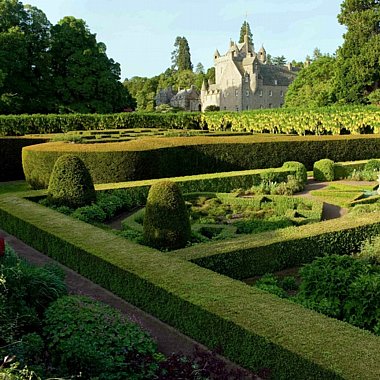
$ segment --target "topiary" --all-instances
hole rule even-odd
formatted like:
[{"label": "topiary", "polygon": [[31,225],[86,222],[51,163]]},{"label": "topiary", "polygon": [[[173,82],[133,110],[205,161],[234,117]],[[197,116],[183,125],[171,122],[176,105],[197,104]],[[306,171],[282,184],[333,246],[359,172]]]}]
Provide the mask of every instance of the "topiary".
[{"label": "topiary", "polygon": [[144,241],[150,246],[161,249],[175,249],[184,247],[190,239],[191,234],[191,230],[188,212],[178,184],[168,181],[164,181],[154,184],[150,189],[146,205],[143,227],[144,233]]},{"label": "topiary", "polygon": [[307,181],[307,171],[305,166],[303,163],[295,161],[288,161],[283,164],[283,168],[286,169],[294,170],[295,172],[295,177],[302,187],[302,189],[304,188]]},{"label": "topiary", "polygon": [[81,159],[75,155],[67,154],[59,157],[56,161],[50,178],[48,190],[48,201],[59,206],[67,206],[72,208],[76,208],[91,204],[91,203],[96,201],[96,195],[93,182],[90,173]]},{"label": "topiary", "polygon": [[334,161],[333,161],[329,159],[322,159],[320,160],[315,162],[313,168],[313,175],[315,180],[322,181],[333,181],[334,179]]}]

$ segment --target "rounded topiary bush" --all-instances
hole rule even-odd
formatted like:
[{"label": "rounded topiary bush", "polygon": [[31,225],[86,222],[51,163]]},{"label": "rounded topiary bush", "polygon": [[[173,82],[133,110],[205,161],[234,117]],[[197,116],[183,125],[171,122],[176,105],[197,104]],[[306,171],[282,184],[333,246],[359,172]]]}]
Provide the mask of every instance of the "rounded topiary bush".
[{"label": "rounded topiary bush", "polygon": [[302,186],[303,189],[307,181],[307,170],[304,164],[300,162],[294,161],[288,161],[283,164],[283,169],[295,170],[295,177],[297,180]]},{"label": "rounded topiary bush", "polygon": [[190,239],[191,230],[188,212],[179,187],[176,183],[168,181],[164,181],[154,184],[150,189],[146,205],[143,227],[144,233],[144,240],[150,246],[161,249],[175,249],[184,247]]},{"label": "rounded topiary bush", "polygon": [[90,174],[82,160],[75,155],[67,154],[59,157],[56,161],[50,178],[48,190],[48,200],[52,203],[59,206],[67,206],[72,208],[76,208],[91,204],[91,203],[96,201],[96,195],[93,182]]},{"label": "rounded topiary bush", "polygon": [[315,180],[322,181],[333,181],[334,179],[334,161],[333,161],[329,159],[322,159],[320,160],[315,162],[313,168],[313,175]]}]

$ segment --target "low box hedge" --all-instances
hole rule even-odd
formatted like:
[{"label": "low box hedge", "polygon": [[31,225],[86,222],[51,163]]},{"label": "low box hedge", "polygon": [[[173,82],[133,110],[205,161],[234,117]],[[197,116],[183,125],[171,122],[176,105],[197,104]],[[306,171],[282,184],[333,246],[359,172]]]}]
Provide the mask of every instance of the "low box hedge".
[{"label": "low box hedge", "polygon": [[52,210],[13,195],[2,195],[0,199],[0,226],[10,233],[130,302],[177,328],[210,348],[222,346],[224,355],[250,369],[270,368],[273,379],[378,379],[380,375],[380,338],[340,321],[334,320],[260,290],[218,274],[176,257],[134,244],[98,228],[59,214]]},{"label": "low box hedge", "polygon": [[18,180],[25,179],[22,164],[22,156],[21,152],[23,147],[43,143],[48,140],[45,138],[36,138],[14,137],[0,137],[0,182]]},{"label": "low box hedge", "polygon": [[363,241],[372,236],[380,233],[380,212],[351,217],[340,218],[338,224],[334,219],[313,224],[276,230],[253,235],[245,236],[228,241],[222,241],[196,245],[181,250],[169,252],[169,255],[191,261],[203,267],[236,279],[243,279],[302,265],[313,261],[316,257],[326,254],[348,254],[359,249]]},{"label": "low box hedge", "polygon": [[275,136],[270,137],[252,135],[254,136],[222,137],[208,137],[204,136],[163,138],[149,137],[126,142],[95,144],[73,144],[61,142],[49,143],[23,149],[22,158],[25,177],[34,188],[47,187],[49,177],[56,159],[62,154],[71,153],[79,156],[90,170],[95,183],[119,182],[126,181],[170,177],[261,168],[279,167],[286,161],[300,161],[310,170],[316,160],[327,158],[337,161],[349,161],[372,158],[380,149],[380,136],[313,136],[309,137],[293,136]]}]

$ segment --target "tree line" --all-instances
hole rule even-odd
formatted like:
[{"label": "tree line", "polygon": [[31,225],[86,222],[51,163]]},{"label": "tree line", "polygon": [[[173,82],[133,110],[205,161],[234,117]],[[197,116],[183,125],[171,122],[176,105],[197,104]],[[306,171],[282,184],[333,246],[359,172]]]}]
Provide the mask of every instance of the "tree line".
[{"label": "tree line", "polygon": [[42,10],[15,0],[0,0],[0,114],[35,113],[69,113],[73,112],[86,113],[105,113],[118,112],[129,106],[132,100],[127,90],[120,81],[120,65],[107,57],[105,44],[97,41],[95,34],[91,33],[84,20],[66,16],[55,25],[51,24]]},{"label": "tree line", "polygon": [[380,0],[345,0],[341,5],[341,11],[338,17],[339,23],[346,26],[343,45],[339,47],[334,55],[322,54],[315,56],[311,64],[300,72],[295,81],[291,84],[287,93],[285,105],[292,107],[317,107],[335,104],[380,104]]}]

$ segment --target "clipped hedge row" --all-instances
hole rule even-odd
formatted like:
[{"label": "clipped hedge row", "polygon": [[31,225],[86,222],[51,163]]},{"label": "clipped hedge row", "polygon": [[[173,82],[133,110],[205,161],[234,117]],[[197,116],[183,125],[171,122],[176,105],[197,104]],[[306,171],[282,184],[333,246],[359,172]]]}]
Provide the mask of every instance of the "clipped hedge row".
[{"label": "clipped hedge row", "polygon": [[229,241],[228,245],[223,242],[216,242],[189,247],[178,251],[172,251],[170,255],[191,261],[203,267],[236,279],[243,279],[302,265],[313,261],[316,257],[326,254],[347,254],[358,251],[363,241],[370,237],[380,233],[380,213],[373,213],[352,217],[339,218],[339,224],[335,219],[298,227],[293,227],[247,236]]},{"label": "clipped hedge row", "polygon": [[5,181],[19,180],[24,179],[24,175],[22,165],[22,148],[31,145],[43,143],[48,140],[45,138],[22,138],[0,137],[0,182]]},{"label": "clipped hedge row", "polygon": [[15,235],[42,252],[56,259],[130,302],[177,328],[210,348],[223,347],[223,354],[245,367],[255,370],[265,367],[271,370],[271,377],[277,379],[378,379],[380,375],[380,340],[375,336],[341,322],[329,318],[260,290],[243,284],[167,254],[145,247],[136,245],[103,230],[72,219],[33,203],[11,195],[0,197],[0,225],[10,233]]},{"label": "clipped hedge row", "polygon": [[199,119],[200,115],[197,113],[177,113],[173,114],[145,113],[134,113],[102,114],[67,114],[57,115],[53,114],[43,115],[39,114],[31,115],[0,115],[0,135],[9,136],[31,134],[58,133],[76,130],[93,130],[112,129],[135,128],[194,129],[199,128]]},{"label": "clipped hedge row", "polygon": [[45,133],[66,132],[74,130],[137,128],[160,128],[203,129],[217,130],[248,131],[259,133],[266,132],[304,135],[309,134],[321,135],[326,134],[347,134],[378,133],[380,129],[380,111],[378,107],[364,106],[347,106],[310,109],[290,108],[256,110],[240,112],[220,112],[160,114],[156,113],[123,113],[106,115],[92,114],[42,115],[14,115],[0,116],[0,135],[22,135],[28,133]]},{"label": "clipped hedge row", "polygon": [[41,188],[46,187],[55,161],[61,154],[71,153],[80,157],[89,169],[95,183],[103,183],[189,175],[261,168],[279,167],[286,161],[301,161],[310,171],[314,162],[324,158],[329,158],[335,161],[352,161],[362,159],[369,159],[379,155],[380,149],[380,136],[347,136],[289,137],[281,136],[268,138],[256,136],[221,137],[201,137],[147,138],[128,142],[95,144],[71,144],[60,142],[43,144],[24,148],[22,154],[24,172],[27,180],[34,188]]}]

